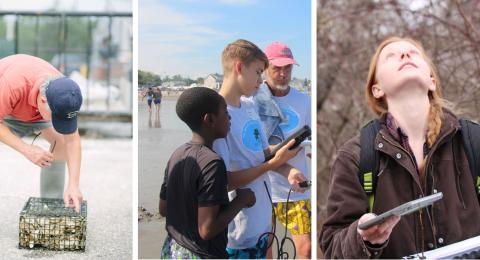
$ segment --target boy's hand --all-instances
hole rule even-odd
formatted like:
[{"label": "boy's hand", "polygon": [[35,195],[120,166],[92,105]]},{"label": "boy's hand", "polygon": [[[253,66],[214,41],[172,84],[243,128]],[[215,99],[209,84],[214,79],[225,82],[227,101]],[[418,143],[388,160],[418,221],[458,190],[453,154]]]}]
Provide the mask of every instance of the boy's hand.
[{"label": "boy's hand", "polygon": [[302,174],[302,172],[295,168],[292,168],[292,169],[289,174],[287,179],[293,191],[303,193],[307,190],[307,188],[301,187],[300,188],[299,183],[306,181],[307,181],[306,177]]},{"label": "boy's hand", "polygon": [[249,208],[252,207],[256,202],[256,198],[254,192],[252,192],[250,188],[240,188],[236,190],[236,191],[237,198],[241,201],[243,206]]},{"label": "boy's hand", "polygon": [[24,153],[25,157],[33,163],[43,168],[45,167],[49,167],[54,159],[54,158],[53,154],[48,151],[46,151],[39,147],[34,145],[28,145],[28,146]]},{"label": "boy's hand", "polygon": [[292,158],[295,157],[302,148],[300,146],[294,149],[290,150],[288,149],[294,145],[295,141],[293,138],[292,140],[288,142],[285,146],[278,150],[273,158],[269,161],[274,167],[274,169],[278,168],[281,165],[285,163]]},{"label": "boy's hand", "polygon": [[[357,231],[364,241],[367,241],[373,244],[381,245],[387,241],[393,229],[400,219],[400,216],[395,216],[395,215],[388,218],[387,220],[380,224],[375,225],[365,230],[361,230],[357,228]],[[375,218],[376,215],[371,213],[364,214],[359,220],[357,224],[361,224],[371,219]]]}]

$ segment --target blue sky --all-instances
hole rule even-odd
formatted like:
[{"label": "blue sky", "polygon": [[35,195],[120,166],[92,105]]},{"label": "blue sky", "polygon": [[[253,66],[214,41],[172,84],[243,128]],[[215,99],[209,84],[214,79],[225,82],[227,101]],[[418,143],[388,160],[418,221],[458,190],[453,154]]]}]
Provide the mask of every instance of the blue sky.
[{"label": "blue sky", "polygon": [[263,49],[270,43],[274,41],[281,41],[288,45],[292,50],[294,56],[300,66],[294,66],[293,76],[300,78],[311,78],[311,1],[274,0],[138,0],[139,19],[138,60],[139,69],[153,72],[161,76],[178,74],[193,78],[204,77],[211,73],[222,73],[220,58],[223,48],[229,43],[240,38],[250,40]]}]

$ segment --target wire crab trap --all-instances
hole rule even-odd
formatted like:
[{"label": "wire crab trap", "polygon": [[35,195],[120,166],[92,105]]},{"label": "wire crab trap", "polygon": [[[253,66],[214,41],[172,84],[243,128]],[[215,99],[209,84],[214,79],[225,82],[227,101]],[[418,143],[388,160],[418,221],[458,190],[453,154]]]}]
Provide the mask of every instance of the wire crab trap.
[{"label": "wire crab trap", "polygon": [[73,208],[65,208],[63,199],[37,198],[30,197],[20,213],[19,228],[19,247],[28,249],[41,248],[45,248],[51,250],[67,250],[71,251],[75,250],[84,251],[86,242],[87,208],[87,201],[82,201],[80,213],[76,213]]}]

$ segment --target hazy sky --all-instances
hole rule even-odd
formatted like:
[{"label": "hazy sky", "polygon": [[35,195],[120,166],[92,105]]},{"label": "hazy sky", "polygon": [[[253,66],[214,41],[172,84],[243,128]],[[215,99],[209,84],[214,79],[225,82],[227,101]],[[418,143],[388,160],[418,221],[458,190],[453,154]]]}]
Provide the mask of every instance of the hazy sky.
[{"label": "hazy sky", "polygon": [[263,49],[270,43],[274,41],[280,41],[289,45],[295,58],[300,65],[294,67],[293,76],[301,78],[311,78],[311,12],[310,1],[261,0],[139,0],[139,57],[138,61],[139,69],[156,73],[162,76],[179,74],[193,78],[204,77],[211,73],[222,73],[221,69],[220,56],[225,45],[239,38],[250,40]]}]

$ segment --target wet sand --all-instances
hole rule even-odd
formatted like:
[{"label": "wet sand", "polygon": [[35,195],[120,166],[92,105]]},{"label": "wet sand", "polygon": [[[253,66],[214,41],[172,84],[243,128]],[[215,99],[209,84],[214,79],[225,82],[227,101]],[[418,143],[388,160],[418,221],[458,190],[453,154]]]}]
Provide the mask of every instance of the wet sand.
[{"label": "wet sand", "polygon": [[[160,114],[159,118],[155,116],[155,111],[152,111],[152,117],[149,116],[148,107],[145,99],[143,102],[139,101],[138,114],[138,127],[139,136],[138,141],[139,147],[138,151],[139,157],[138,162],[139,166],[138,177],[138,205],[146,208],[147,211],[153,214],[158,213],[158,206],[160,186],[163,182],[164,171],[171,154],[176,148],[190,139],[191,132],[188,128],[181,120],[177,118],[175,110],[176,98],[171,97],[162,99]],[[165,218],[148,221],[142,221],[138,223],[138,254],[139,259],[150,258],[159,258],[161,249],[166,235],[165,226]]]}]

